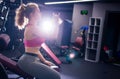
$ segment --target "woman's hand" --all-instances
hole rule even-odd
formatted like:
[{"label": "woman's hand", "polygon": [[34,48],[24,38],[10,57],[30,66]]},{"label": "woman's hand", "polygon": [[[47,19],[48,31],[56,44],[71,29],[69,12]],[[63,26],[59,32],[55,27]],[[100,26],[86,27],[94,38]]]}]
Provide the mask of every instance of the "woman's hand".
[{"label": "woman's hand", "polygon": [[53,18],[55,25],[60,26],[58,25],[62,24],[63,21],[60,16],[60,13],[53,13]]},{"label": "woman's hand", "polygon": [[53,64],[53,63],[47,60],[45,60],[44,63],[49,66],[52,66]]}]

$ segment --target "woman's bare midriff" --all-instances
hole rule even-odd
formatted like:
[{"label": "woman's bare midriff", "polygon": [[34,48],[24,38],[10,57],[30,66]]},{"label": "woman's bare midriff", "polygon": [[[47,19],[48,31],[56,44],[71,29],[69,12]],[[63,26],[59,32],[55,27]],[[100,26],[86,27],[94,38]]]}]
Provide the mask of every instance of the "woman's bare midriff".
[{"label": "woman's bare midriff", "polygon": [[40,51],[40,49],[39,51],[40,47],[25,47],[25,52],[30,53],[38,54]]}]

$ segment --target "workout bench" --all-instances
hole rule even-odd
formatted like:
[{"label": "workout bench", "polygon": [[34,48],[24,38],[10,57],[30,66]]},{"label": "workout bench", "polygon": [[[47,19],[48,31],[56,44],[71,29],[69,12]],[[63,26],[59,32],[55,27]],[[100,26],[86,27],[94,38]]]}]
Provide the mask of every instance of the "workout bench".
[{"label": "workout bench", "polygon": [[33,79],[33,77],[23,71],[18,67],[16,62],[5,56],[1,54],[0,55],[0,61],[4,67],[11,71],[12,72],[19,75],[19,76],[24,78],[27,79],[28,78],[29,79]]}]

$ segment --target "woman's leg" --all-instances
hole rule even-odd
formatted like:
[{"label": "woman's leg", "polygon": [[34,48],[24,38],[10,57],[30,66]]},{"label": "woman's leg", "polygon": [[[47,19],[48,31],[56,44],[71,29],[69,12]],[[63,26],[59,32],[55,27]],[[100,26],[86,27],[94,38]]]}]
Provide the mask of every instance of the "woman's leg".
[{"label": "woman's leg", "polygon": [[32,56],[26,55],[25,55],[21,57],[18,62],[18,66],[24,71],[29,74],[39,79],[60,79],[60,76],[58,72],[53,69],[52,69],[46,65],[41,63],[40,61],[37,61],[37,56],[36,58]]},{"label": "woman's leg", "polygon": [[60,79],[60,77],[59,73],[55,70],[47,66],[46,65],[39,62],[34,62],[33,65],[34,67],[32,69],[32,74],[36,75],[34,76],[41,79]]}]

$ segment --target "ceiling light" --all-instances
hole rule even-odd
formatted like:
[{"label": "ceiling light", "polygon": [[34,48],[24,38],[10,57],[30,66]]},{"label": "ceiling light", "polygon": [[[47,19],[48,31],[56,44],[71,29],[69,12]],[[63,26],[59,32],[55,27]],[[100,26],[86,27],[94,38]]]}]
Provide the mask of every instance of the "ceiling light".
[{"label": "ceiling light", "polygon": [[99,0],[74,0],[70,1],[63,1],[51,2],[46,2],[43,4],[47,5],[58,4],[59,4],[72,3],[84,2],[88,2],[97,1]]}]

